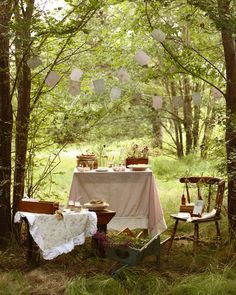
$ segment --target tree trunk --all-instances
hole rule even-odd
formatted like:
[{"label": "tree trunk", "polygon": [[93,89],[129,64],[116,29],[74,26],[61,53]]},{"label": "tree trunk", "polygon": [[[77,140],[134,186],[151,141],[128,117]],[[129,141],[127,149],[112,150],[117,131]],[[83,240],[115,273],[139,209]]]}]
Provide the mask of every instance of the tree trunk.
[{"label": "tree trunk", "polygon": [[192,126],[193,122],[192,115],[192,110],[190,88],[190,81],[188,77],[185,77],[183,81],[184,83],[184,103],[183,107],[184,115],[184,126],[186,137],[186,155],[187,155],[192,151],[193,143]]},{"label": "tree trunk", "polygon": [[211,138],[213,125],[215,118],[215,113],[212,107],[212,101],[209,100],[208,103],[206,112],[206,116],[204,122],[204,130],[202,142],[200,147],[201,149],[201,158],[203,159],[207,159],[208,155],[209,147],[209,143]]},{"label": "tree trunk", "polygon": [[200,106],[194,106],[193,117],[193,148],[196,150],[198,148],[199,140],[199,127],[201,111]]},{"label": "tree trunk", "polygon": [[161,149],[162,149],[163,145],[163,139],[162,124],[162,120],[158,110],[154,111],[154,116],[152,120],[152,125],[154,137],[153,142],[153,147],[157,147]]},{"label": "tree trunk", "polygon": [[[172,105],[173,121],[174,125],[176,142],[176,146],[177,154],[178,158],[182,158],[184,154],[183,141],[182,128],[181,124],[177,118],[179,117],[178,110]],[[171,82],[171,95],[172,97],[176,96],[176,87],[174,82]]]},{"label": "tree trunk", "polygon": [[24,192],[24,188],[25,172],[27,149],[28,135],[29,124],[30,118],[30,103],[31,81],[31,71],[27,64],[27,60],[29,59],[29,50],[31,39],[30,31],[31,25],[31,21],[33,12],[34,4],[34,0],[28,2],[25,12],[21,16],[19,7],[16,8],[16,19],[18,26],[19,30],[16,30],[16,40],[15,44],[16,48],[16,66],[18,74],[17,81],[18,98],[17,96],[18,104],[16,122],[16,132],[15,147],[16,151],[15,158],[14,184],[13,195],[13,216],[17,209],[19,201],[23,196]]},{"label": "tree trunk", "polygon": [[[197,105],[194,106],[193,115],[193,147],[196,151],[197,150],[199,142],[199,129],[200,121],[201,111],[201,107]],[[195,88],[195,91],[198,92],[199,92],[200,89],[199,84],[198,82]]]},{"label": "tree trunk", "polygon": [[11,178],[11,152],[12,130],[12,109],[10,93],[9,52],[9,25],[11,5],[11,1],[1,1],[0,10],[0,243],[3,243],[5,239],[8,235],[11,230],[11,208],[10,204]]},{"label": "tree trunk", "polygon": [[[228,214],[229,224],[231,236],[235,238],[236,232],[236,53],[235,40],[231,30],[228,23],[227,23],[222,27],[221,31],[225,57],[227,82],[226,87],[226,111],[227,115],[226,130],[226,142],[227,164],[228,186]],[[223,13],[225,19],[229,15],[230,5],[230,1],[224,1],[220,0],[222,1],[218,1],[220,15]]]}]

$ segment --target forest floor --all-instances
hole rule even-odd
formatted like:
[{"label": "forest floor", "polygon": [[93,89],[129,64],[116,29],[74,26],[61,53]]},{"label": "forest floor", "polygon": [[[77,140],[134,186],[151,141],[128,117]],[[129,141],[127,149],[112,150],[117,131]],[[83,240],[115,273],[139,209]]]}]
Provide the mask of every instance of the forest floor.
[{"label": "forest floor", "polygon": [[[110,272],[115,262],[107,258],[100,258],[92,245],[89,237],[85,244],[77,247],[70,253],[61,255],[53,260],[47,261],[41,258],[38,266],[30,266],[26,260],[26,248],[15,244],[7,249],[0,252],[0,294],[46,294],[50,295],[55,294],[102,294],[141,294],[145,290],[145,294],[181,294],[186,288],[187,281],[195,289],[197,284],[199,289],[197,294],[211,294],[213,293],[201,293],[204,283],[203,278],[214,275],[211,281],[218,280],[218,275],[221,275],[221,284],[223,279],[222,275],[227,273],[226,278],[228,280],[228,273],[232,274],[236,272],[236,254],[232,246],[225,242],[219,248],[214,244],[203,245],[199,246],[197,254],[193,255],[192,242],[182,240],[174,241],[172,249],[168,256],[162,249],[161,258],[161,265],[159,271],[156,267],[156,256],[151,256],[147,257],[138,265],[126,268],[111,276]],[[83,279],[83,284],[91,283],[97,284],[101,283],[110,279],[124,287],[124,291],[115,293],[111,290],[115,286],[107,286],[107,290],[100,291],[96,289],[96,293],[89,293],[89,288],[84,286],[82,291],[80,290],[82,283],[81,279]],[[223,293],[216,292],[215,294],[236,294],[224,289]],[[75,289],[70,286],[79,279],[79,284]],[[158,290],[152,280],[155,277],[158,282]],[[132,291],[132,285],[136,284],[136,292]],[[149,287],[142,286],[146,280]],[[232,280],[236,285],[235,275]],[[155,288],[155,292],[152,290],[151,285]],[[178,293],[178,288],[183,291]],[[191,293],[186,294],[195,294],[192,290]],[[140,287],[137,285],[139,280]],[[202,279],[199,275],[203,275]]]}]

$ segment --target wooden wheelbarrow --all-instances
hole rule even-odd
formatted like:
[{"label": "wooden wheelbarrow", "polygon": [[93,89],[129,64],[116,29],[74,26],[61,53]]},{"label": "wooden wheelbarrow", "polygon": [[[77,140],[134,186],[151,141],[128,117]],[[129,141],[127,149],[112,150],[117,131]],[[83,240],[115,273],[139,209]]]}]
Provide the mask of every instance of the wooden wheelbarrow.
[{"label": "wooden wheelbarrow", "polygon": [[115,274],[122,269],[128,266],[133,266],[138,264],[147,256],[155,255],[157,260],[156,264],[158,270],[160,267],[160,236],[158,235],[149,240],[141,249],[135,248],[130,246],[122,245],[107,247],[105,251],[106,252],[106,256],[111,259],[116,261],[116,262],[111,268],[109,272],[109,274],[113,275]]}]

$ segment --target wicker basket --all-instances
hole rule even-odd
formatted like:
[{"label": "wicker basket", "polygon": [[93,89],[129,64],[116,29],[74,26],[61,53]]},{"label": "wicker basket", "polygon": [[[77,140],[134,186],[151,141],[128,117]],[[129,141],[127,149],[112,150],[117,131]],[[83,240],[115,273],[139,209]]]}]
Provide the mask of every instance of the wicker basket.
[{"label": "wicker basket", "polygon": [[79,155],[81,156],[77,156],[77,167],[81,166],[84,167],[89,167],[91,169],[97,169],[98,167],[98,161],[96,155]]}]

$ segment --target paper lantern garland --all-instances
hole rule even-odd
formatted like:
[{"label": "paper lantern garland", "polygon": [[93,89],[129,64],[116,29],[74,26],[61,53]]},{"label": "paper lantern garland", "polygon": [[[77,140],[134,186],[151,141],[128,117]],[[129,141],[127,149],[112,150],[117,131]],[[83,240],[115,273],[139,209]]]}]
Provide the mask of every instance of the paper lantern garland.
[{"label": "paper lantern garland", "polygon": [[130,77],[126,69],[124,68],[122,68],[118,70],[117,75],[118,78],[121,83],[125,83],[129,81],[130,79]]},{"label": "paper lantern garland", "polygon": [[74,81],[70,81],[69,92],[71,95],[76,96],[80,94],[81,86],[80,82]]},{"label": "paper lantern garland", "polygon": [[27,65],[32,69],[35,69],[36,68],[42,64],[42,62],[39,56],[33,56],[27,61]]},{"label": "paper lantern garland", "polygon": [[70,74],[70,78],[72,81],[76,81],[79,82],[83,74],[83,71],[79,69],[73,69],[72,73]]},{"label": "paper lantern garland", "polygon": [[198,92],[194,92],[193,94],[192,92],[192,96],[193,104],[196,106],[200,106],[201,104],[201,94]]},{"label": "paper lantern garland", "polygon": [[166,34],[164,32],[159,29],[154,29],[151,33],[151,35],[155,40],[159,42],[163,42],[166,38]]},{"label": "paper lantern garland", "polygon": [[142,50],[139,50],[135,55],[135,57],[134,57],[137,62],[142,66],[148,65],[150,61],[150,57]]},{"label": "paper lantern garland", "polygon": [[60,76],[56,73],[54,71],[50,71],[47,77],[46,78],[45,83],[49,86],[54,87],[59,81],[60,80]]},{"label": "paper lantern garland", "polygon": [[216,88],[212,88],[211,91],[212,94],[215,99],[218,100],[222,97],[222,93],[217,89]]},{"label": "paper lantern garland", "polygon": [[93,85],[95,93],[99,95],[100,94],[104,93],[105,89],[105,81],[103,79],[100,79],[93,81]]},{"label": "paper lantern garland", "polygon": [[[69,93],[74,96],[79,95],[81,90],[81,85],[80,81],[84,73],[81,69],[76,68],[71,71],[70,78]],[[146,66],[150,63],[151,59],[141,48],[135,53],[134,59],[142,66]],[[104,79],[98,79],[93,81],[91,86],[95,94],[99,95],[105,93],[105,83]],[[58,83],[61,77],[56,73],[51,70],[45,80],[45,83],[50,86],[53,87]],[[122,67],[117,72],[117,77],[120,83],[127,83],[130,79],[130,75],[126,69]],[[151,36],[157,41],[160,42],[164,42],[166,38],[166,34],[159,29],[155,29],[151,32]],[[163,100],[163,96],[152,96],[152,104],[153,108],[157,110],[162,108]],[[38,56],[34,56],[26,62],[32,70],[42,64],[41,60]],[[112,100],[119,99],[121,95],[122,89],[116,86],[112,86],[110,93],[110,97]],[[183,96],[173,96],[172,101],[174,108],[179,109],[177,108],[183,107]],[[201,94],[198,92],[193,92],[192,97],[193,105],[200,106],[202,101]],[[216,88],[212,88],[211,92],[214,98],[218,100],[222,97],[222,93]],[[140,93],[136,93],[133,98],[133,104],[139,104],[141,95]]]},{"label": "paper lantern garland", "polygon": [[181,96],[173,96],[173,106],[177,109],[183,106],[183,97]]},{"label": "paper lantern garland", "polygon": [[152,103],[153,108],[157,110],[162,108],[162,106],[163,100],[161,96],[153,96],[153,105]]},{"label": "paper lantern garland", "polygon": [[110,98],[114,100],[120,98],[121,94],[121,89],[117,87],[112,87],[110,94]]}]

